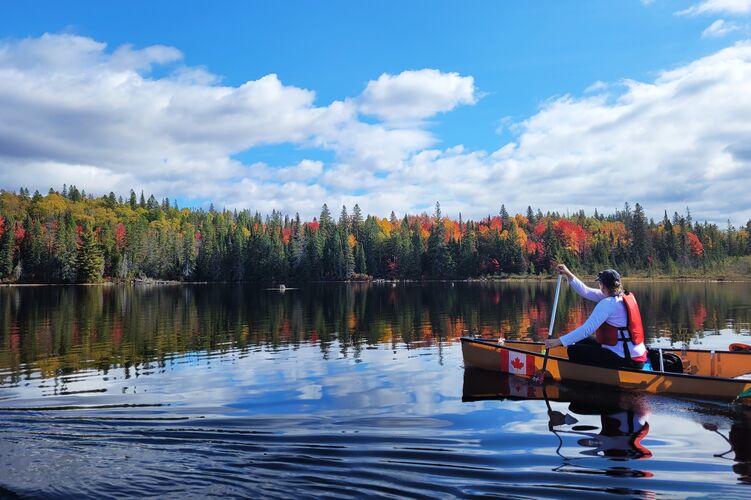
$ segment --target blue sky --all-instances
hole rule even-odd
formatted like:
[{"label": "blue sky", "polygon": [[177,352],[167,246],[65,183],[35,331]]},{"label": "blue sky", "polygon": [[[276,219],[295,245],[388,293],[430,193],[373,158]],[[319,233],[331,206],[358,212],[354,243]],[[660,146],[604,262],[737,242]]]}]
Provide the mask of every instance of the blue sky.
[{"label": "blue sky", "polygon": [[[177,199],[184,205],[202,204],[316,215],[324,201],[332,206],[360,204],[366,212],[382,215],[428,210],[439,200],[448,215],[478,217],[496,212],[503,202],[513,211],[523,211],[529,205],[547,210],[611,211],[626,202],[643,204],[650,216],[690,207],[695,217],[742,224],[751,216],[748,170],[749,123],[735,115],[748,104],[750,0],[641,0],[559,2],[180,2],[15,2],[5,3],[0,21],[0,71],[11,72],[16,88],[0,90],[0,188],[15,189],[22,184],[43,191],[67,180],[96,193],[126,193],[131,188]],[[670,90],[693,85],[699,90],[695,102],[705,106],[688,113],[685,95]],[[720,76],[712,85],[701,84],[706,73]]]}]

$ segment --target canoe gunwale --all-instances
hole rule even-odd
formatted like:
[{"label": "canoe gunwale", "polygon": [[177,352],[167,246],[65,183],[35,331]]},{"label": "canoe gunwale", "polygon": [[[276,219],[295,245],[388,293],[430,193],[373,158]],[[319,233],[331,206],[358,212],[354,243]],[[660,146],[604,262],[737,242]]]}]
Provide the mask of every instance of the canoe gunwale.
[{"label": "canoe gunwale", "polygon": [[[713,353],[718,354],[727,353],[735,355],[746,355],[751,356],[751,351],[735,351],[712,349],[684,349],[669,347],[656,347],[646,346],[650,349],[661,349],[665,352],[684,352],[688,353],[692,352],[701,353]],[[509,340],[509,342],[539,346],[544,344],[543,342],[514,340]],[[493,340],[468,337],[461,337],[462,340],[467,339],[467,340],[487,342],[496,345]]]},{"label": "canoe gunwale", "polygon": [[[721,377],[715,377],[683,373],[663,372],[655,370],[649,371],[638,369],[625,367],[619,368],[610,368],[598,366],[599,368],[615,371],[621,371],[639,374],[651,373],[669,377],[684,378],[694,380],[722,381],[746,384],[749,380],[741,380],[733,378]],[[504,349],[518,353],[543,358],[543,354],[518,348],[511,347],[488,340],[482,339],[476,339],[469,337],[460,337],[461,342],[472,343],[498,349]],[[557,361],[585,367],[597,366],[585,363],[576,362],[569,359],[548,354],[549,358]],[[713,350],[685,350],[689,352],[693,351],[705,352],[709,353]],[[527,342],[531,345],[541,345],[544,343],[538,342]],[[714,350],[715,353],[731,352]],[[751,355],[751,353],[742,353],[732,352],[734,354],[746,354]],[[677,350],[682,352],[684,350]]]}]

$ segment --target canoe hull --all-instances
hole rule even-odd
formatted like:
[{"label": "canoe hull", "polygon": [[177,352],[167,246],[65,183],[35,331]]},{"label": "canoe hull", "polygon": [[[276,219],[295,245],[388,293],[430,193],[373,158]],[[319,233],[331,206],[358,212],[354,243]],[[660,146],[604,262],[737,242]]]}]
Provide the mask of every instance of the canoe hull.
[{"label": "canoe hull", "polygon": [[[563,356],[562,347],[551,351],[546,369],[551,379],[558,381],[564,380],[593,383],[621,388],[621,389],[654,393],[677,394],[706,398],[734,399],[746,391],[751,391],[751,381],[683,374],[677,374],[626,369],[612,369],[571,362]],[[471,367],[523,376],[529,376],[542,368],[544,357],[541,353],[541,344],[513,342],[508,345],[499,345],[489,341],[467,338],[461,338],[465,367]],[[740,400],[751,405],[751,398],[745,397]]]}]

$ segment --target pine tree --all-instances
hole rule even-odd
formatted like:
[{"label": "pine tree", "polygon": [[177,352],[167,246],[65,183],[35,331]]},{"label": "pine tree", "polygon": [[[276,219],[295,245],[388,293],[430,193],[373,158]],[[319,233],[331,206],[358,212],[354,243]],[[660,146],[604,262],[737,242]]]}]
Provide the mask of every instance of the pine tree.
[{"label": "pine tree", "polygon": [[358,242],[355,251],[354,260],[355,258],[355,272],[359,274],[367,274],[367,266],[366,261],[365,254],[362,243]]},{"label": "pine tree", "polygon": [[328,231],[333,222],[328,206],[324,203],[320,214],[319,221],[321,230]]},{"label": "pine tree", "polygon": [[640,204],[636,203],[634,210],[630,218],[630,226],[627,226],[631,235],[631,263],[635,266],[639,266],[646,263],[651,253],[651,245],[649,239],[646,217],[644,212]]},{"label": "pine tree", "polygon": [[499,212],[502,222],[502,226],[504,229],[508,227],[509,223],[509,213],[508,213],[504,204],[501,205],[500,214]]},{"label": "pine tree", "polygon": [[563,258],[563,247],[553,228],[552,221],[548,220],[546,228],[543,234],[543,240],[545,252],[544,253],[544,265],[548,270],[552,269],[553,262],[562,262]]},{"label": "pine tree", "polygon": [[361,241],[363,226],[363,222],[364,222],[361,210],[358,204],[354,204],[353,213],[351,219],[351,225],[352,231],[357,241]]},{"label": "pine tree", "polygon": [[349,231],[350,227],[350,218],[349,216],[345,205],[343,205],[342,208],[339,219],[338,223],[341,228],[347,231]]},{"label": "pine tree", "polygon": [[78,273],[78,281],[84,283],[96,283],[101,281],[104,268],[104,261],[100,245],[92,228],[84,228],[81,237],[81,245],[78,251],[77,263]]},{"label": "pine tree", "polygon": [[427,249],[431,275],[434,278],[445,278],[450,277],[453,273],[453,262],[447,245],[445,241],[446,235],[446,231],[440,209],[440,205],[437,201],[432,225],[428,241],[428,247]]},{"label": "pine tree", "polygon": [[55,245],[58,271],[57,272],[59,281],[66,283],[72,283],[76,281],[78,273],[77,270],[77,240],[74,221],[72,216],[69,211],[62,218],[57,232]]},{"label": "pine tree", "polygon": [[[14,254],[15,248],[14,233],[15,221],[9,218],[5,220],[2,235],[0,235],[0,279],[6,279],[12,276],[14,266]],[[2,218],[0,218],[0,223],[2,223]]]},{"label": "pine tree", "polygon": [[532,225],[536,223],[536,219],[533,210],[531,206],[528,206],[527,209],[526,215],[528,222]]}]

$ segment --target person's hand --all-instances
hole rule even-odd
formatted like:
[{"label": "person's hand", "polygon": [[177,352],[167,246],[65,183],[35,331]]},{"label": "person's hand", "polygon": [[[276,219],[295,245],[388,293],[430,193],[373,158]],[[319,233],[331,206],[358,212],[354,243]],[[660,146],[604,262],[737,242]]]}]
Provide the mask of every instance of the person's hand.
[{"label": "person's hand", "polygon": [[557,266],[557,270],[559,274],[564,275],[569,279],[573,279],[574,275],[573,274],[567,267],[565,264],[558,264]]},{"label": "person's hand", "polygon": [[545,341],[545,345],[546,349],[551,349],[562,345],[562,342],[558,339],[546,339]]}]

